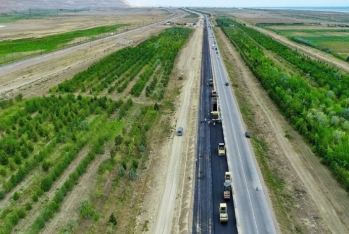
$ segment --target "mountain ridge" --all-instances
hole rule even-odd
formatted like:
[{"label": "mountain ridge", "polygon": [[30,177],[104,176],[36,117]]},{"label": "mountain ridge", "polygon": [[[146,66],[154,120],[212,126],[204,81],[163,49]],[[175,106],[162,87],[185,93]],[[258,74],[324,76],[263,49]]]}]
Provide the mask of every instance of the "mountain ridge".
[{"label": "mountain ridge", "polygon": [[65,9],[94,8],[92,9],[101,8],[127,8],[132,6],[125,0],[0,0],[0,12],[2,13],[14,11],[23,11],[31,9]]}]

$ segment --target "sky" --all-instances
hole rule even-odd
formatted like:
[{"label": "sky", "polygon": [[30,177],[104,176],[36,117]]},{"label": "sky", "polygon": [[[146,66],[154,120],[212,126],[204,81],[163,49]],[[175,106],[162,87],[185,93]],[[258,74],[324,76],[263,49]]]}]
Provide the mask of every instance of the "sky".
[{"label": "sky", "polygon": [[330,6],[334,7],[339,6],[349,7],[349,0],[171,0],[173,1],[167,0],[125,0],[136,6],[192,6],[215,7],[315,7]]}]

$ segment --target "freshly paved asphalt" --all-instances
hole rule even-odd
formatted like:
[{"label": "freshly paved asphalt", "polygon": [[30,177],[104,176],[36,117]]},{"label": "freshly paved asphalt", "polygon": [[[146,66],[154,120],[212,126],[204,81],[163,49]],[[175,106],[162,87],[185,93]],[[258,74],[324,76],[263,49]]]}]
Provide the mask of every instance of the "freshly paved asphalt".
[{"label": "freshly paved asphalt", "polygon": [[[193,233],[208,234],[212,233],[221,234],[227,233],[232,234],[237,233],[234,209],[233,200],[227,201],[223,199],[223,190],[224,174],[228,169],[227,161],[225,156],[219,158],[217,146],[219,142],[224,142],[222,124],[210,125],[206,122],[211,106],[210,93],[212,88],[207,86],[209,79],[212,78],[212,70],[207,28],[205,23],[203,43],[202,64],[201,90],[200,99],[199,125],[197,145],[197,158],[196,177],[193,219]],[[226,202],[228,206],[228,211],[229,219],[227,224],[220,224],[218,207],[220,202]]]},{"label": "freshly paved asphalt", "polygon": [[[264,189],[261,183],[260,174],[257,169],[256,162],[250,146],[249,141],[244,135],[245,131],[240,113],[237,104],[230,87],[225,85],[229,80],[223,63],[220,58],[220,54],[211,48],[211,55],[213,71],[213,75],[219,96],[219,101],[221,113],[223,121],[224,137],[227,148],[227,159],[229,168],[232,173],[234,197],[235,211],[236,216],[238,233],[249,234],[272,234],[276,233],[275,225],[272,216],[272,210],[267,201]],[[214,40],[212,31],[208,28],[209,38],[210,49]]]}]

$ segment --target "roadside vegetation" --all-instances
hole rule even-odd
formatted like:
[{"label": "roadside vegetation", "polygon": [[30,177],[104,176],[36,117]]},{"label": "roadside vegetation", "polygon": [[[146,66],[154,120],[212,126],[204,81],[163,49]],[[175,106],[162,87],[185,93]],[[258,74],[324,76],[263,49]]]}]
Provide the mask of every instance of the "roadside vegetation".
[{"label": "roadside vegetation", "polygon": [[97,95],[104,91],[110,94],[116,93],[123,93],[133,80],[137,79],[128,93],[138,98],[142,94],[144,89],[146,96],[158,101],[163,98],[170,75],[174,65],[174,62],[179,50],[183,45],[191,33],[191,29],[176,27],[166,30],[162,33],[147,40],[134,47],[129,47],[113,53],[84,71],[75,75],[73,79],[63,82],[56,88],[51,89],[51,93],[63,93],[67,92],[72,93],[78,92],[83,93]]},{"label": "roadside vegetation", "polygon": [[[316,29],[312,28],[307,29],[309,26],[302,24],[256,24],[259,26],[264,27],[284,36],[295,42],[323,51],[332,55],[342,60],[349,60],[349,49],[348,51],[349,43],[349,30],[342,28],[335,28],[331,27],[323,28]],[[301,25],[303,28],[297,28],[297,25]]]},{"label": "roadside vegetation", "polygon": [[[270,97],[276,104],[285,117],[300,134],[305,137],[312,146],[313,150],[320,158],[322,163],[328,166],[341,184],[349,191],[349,156],[348,151],[349,143],[348,139],[349,123],[349,109],[348,105],[349,91],[345,88],[348,87],[349,78],[348,74],[342,73],[332,66],[311,59],[255,30],[228,18],[218,18],[217,22],[227,36],[240,52],[242,57],[247,65],[268,93]],[[263,48],[267,49],[291,64],[301,72],[301,75],[285,70],[278,65],[266,55]]]},{"label": "roadside vegetation", "polygon": [[118,29],[127,25],[125,24],[118,24],[114,25],[97,27],[83,30],[79,30],[53,35],[47,36],[39,38],[26,38],[14,40],[0,41],[0,63],[10,62],[39,54],[45,53],[60,49],[69,46],[70,43],[78,38],[78,41],[74,44],[77,44],[83,41],[89,41],[94,40],[104,34],[109,33],[116,33]]},{"label": "roadside vegetation", "polygon": [[[164,128],[156,134],[167,135],[170,131],[168,120],[164,117],[173,110],[173,99],[162,99],[172,94],[172,89],[166,94],[166,89],[174,64],[175,59],[181,48],[192,33],[191,29],[173,27],[157,36],[149,39],[138,46],[121,50],[109,56],[77,75],[72,79],[52,89],[49,95],[26,100],[19,95],[15,99],[0,101],[0,234],[16,232],[26,223],[24,233],[40,233],[60,209],[66,197],[78,185],[80,180],[93,164],[99,163],[97,182],[89,199],[81,201],[80,218],[68,222],[61,232],[68,233],[78,230],[90,231],[97,230],[102,233],[131,233],[136,223],[136,217],[142,197],[134,199],[133,193],[136,189],[145,189],[144,184],[136,179],[146,170],[150,147],[148,143],[154,124],[161,124]],[[109,91],[103,82],[120,76],[123,81],[123,91],[133,78],[137,78],[130,89],[121,99],[113,100],[104,95],[96,96],[91,94],[100,94],[102,90]],[[124,98],[127,93],[134,97],[139,97],[143,92],[144,98],[155,98],[157,103],[136,104],[129,98]],[[82,92],[83,86],[90,92]],[[132,218],[124,215],[132,213]]]}]

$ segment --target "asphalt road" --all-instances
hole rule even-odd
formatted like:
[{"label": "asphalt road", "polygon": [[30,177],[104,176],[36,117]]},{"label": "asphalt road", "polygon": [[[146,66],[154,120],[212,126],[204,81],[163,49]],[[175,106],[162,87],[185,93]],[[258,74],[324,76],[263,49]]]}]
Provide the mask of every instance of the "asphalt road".
[{"label": "asphalt road", "polygon": [[[198,130],[197,153],[196,181],[195,190],[193,220],[193,229],[192,233],[209,234],[211,233],[222,234],[226,233],[233,234],[237,233],[234,209],[233,200],[227,201],[223,199],[223,189],[224,175],[228,168],[226,157],[219,157],[217,147],[219,142],[224,142],[222,124],[210,125],[206,123],[210,110],[211,102],[210,95],[212,88],[207,86],[209,79],[212,78],[212,70],[210,56],[210,51],[208,39],[207,28],[204,31],[203,45],[202,64],[201,89],[200,98],[199,126]],[[228,212],[229,218],[228,223],[221,224],[219,220],[219,214],[218,207],[221,202],[227,203],[228,207]]]},{"label": "asphalt road", "polygon": [[22,69],[37,64],[50,60],[54,56],[58,57],[64,55],[68,53],[72,53],[78,50],[89,48],[93,45],[110,40],[112,40],[121,36],[126,35],[132,32],[140,31],[148,28],[155,27],[160,24],[163,24],[170,20],[173,21],[184,16],[185,15],[181,15],[159,22],[158,22],[138,28],[133,29],[125,32],[115,34],[115,35],[99,39],[63,49],[51,52],[25,59],[13,63],[5,64],[0,66],[0,76],[6,75],[16,70]]},{"label": "asphalt road", "polygon": [[[224,137],[227,148],[227,159],[229,168],[232,173],[234,197],[238,232],[245,234],[268,234],[276,233],[275,225],[272,216],[272,210],[267,201],[264,189],[261,183],[260,174],[257,169],[255,159],[250,147],[249,140],[244,136],[245,131],[242,119],[235,99],[232,93],[231,87],[224,84],[229,81],[223,62],[221,61],[219,53],[217,54],[216,50],[211,49],[211,55],[214,78],[219,96],[219,102],[223,121]],[[210,38],[209,43],[211,48],[212,45],[217,46],[216,44],[213,44],[214,39],[212,38],[213,34],[210,28],[209,33]]]}]

